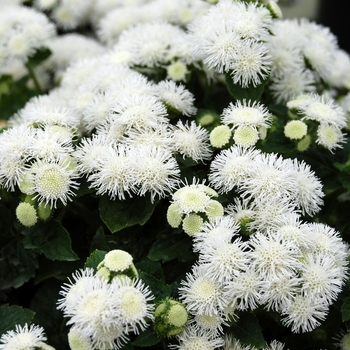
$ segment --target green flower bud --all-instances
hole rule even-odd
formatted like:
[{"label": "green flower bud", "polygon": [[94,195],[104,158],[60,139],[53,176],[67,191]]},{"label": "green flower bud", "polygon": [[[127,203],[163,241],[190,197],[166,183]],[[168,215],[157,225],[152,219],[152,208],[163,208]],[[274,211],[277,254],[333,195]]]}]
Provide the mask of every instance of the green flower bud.
[{"label": "green flower bud", "polygon": [[45,203],[41,203],[37,208],[38,216],[41,220],[45,221],[50,218],[51,214],[52,214],[52,210],[49,205]]},{"label": "green flower bud", "polygon": [[181,333],[184,329],[189,319],[189,315],[184,305],[176,300],[170,299],[166,299],[159,304],[156,309],[154,313],[155,319],[154,324],[154,328],[156,332],[159,336],[165,337],[169,337],[177,335]]},{"label": "green flower bud", "polygon": [[31,227],[37,223],[38,219],[35,207],[31,204],[30,203],[22,202],[17,206],[16,211],[16,216],[18,220],[19,220],[21,224],[27,227]]},{"label": "green flower bud", "polygon": [[196,214],[192,213],[190,214],[184,218],[182,225],[183,230],[190,236],[200,231],[204,222],[201,216],[200,216]]},{"label": "green flower bud", "polygon": [[174,228],[175,228],[179,227],[182,221],[182,216],[183,216],[180,212],[178,205],[173,203],[168,207],[167,214],[167,220],[170,226]]},{"label": "green flower bud", "polygon": [[230,128],[226,125],[219,125],[212,130],[210,134],[210,142],[212,146],[217,148],[221,148],[227,144],[229,143],[232,134]]},{"label": "green flower bud", "polygon": [[303,121],[299,120],[292,120],[287,123],[284,128],[284,133],[287,138],[294,140],[298,140],[303,138],[307,133],[307,126]]},{"label": "green flower bud", "polygon": [[220,202],[219,202],[215,200],[211,200],[206,210],[206,213],[209,219],[212,219],[216,217],[223,216],[224,214],[224,209]]}]

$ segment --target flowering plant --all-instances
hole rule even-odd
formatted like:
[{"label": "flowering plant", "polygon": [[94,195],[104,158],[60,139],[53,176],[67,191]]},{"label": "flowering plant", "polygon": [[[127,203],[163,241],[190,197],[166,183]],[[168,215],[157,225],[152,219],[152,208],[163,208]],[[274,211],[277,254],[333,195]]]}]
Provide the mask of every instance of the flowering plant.
[{"label": "flowering plant", "polygon": [[338,47],[337,40],[328,28],[307,20],[284,20],[277,2],[270,0],[234,1],[172,0],[38,0],[1,2],[0,17],[0,109],[2,124],[0,136],[0,285],[2,304],[0,308],[0,349],[47,349],[98,350],[151,348],[188,350],[209,349],[349,349],[350,291],[348,264],[350,239],[348,229],[350,154],[348,135],[350,112],[350,56]]}]

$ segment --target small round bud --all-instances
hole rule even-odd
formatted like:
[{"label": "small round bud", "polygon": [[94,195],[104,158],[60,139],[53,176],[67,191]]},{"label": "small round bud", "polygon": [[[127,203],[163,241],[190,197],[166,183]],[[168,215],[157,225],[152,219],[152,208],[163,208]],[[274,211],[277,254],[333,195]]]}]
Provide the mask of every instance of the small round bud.
[{"label": "small round bud", "polygon": [[283,18],[283,15],[281,10],[277,3],[274,1],[269,1],[267,5],[266,6],[267,8],[270,12],[273,17],[276,18],[280,19]]},{"label": "small round bud", "polygon": [[38,215],[38,217],[42,220],[46,221],[51,216],[52,212],[52,210],[49,205],[45,203],[41,203],[38,207],[37,209]]},{"label": "small round bud", "polygon": [[71,350],[91,350],[92,348],[90,337],[86,336],[85,336],[78,331],[73,328],[71,328],[68,334],[68,340],[69,346]]},{"label": "small round bud", "polygon": [[297,150],[301,152],[306,151],[309,147],[311,143],[311,139],[310,135],[307,135],[297,143]]},{"label": "small round bud", "polygon": [[186,75],[188,72],[188,70],[186,64],[181,61],[176,61],[167,67],[167,72],[168,78],[169,78],[175,81],[185,81],[186,79]]},{"label": "small round bud", "polygon": [[190,214],[184,218],[182,226],[183,230],[190,236],[200,231],[203,224],[203,220],[201,216],[200,216],[196,214],[192,213]]},{"label": "small round bud", "polygon": [[96,276],[100,278],[101,279],[103,279],[109,281],[110,277],[110,272],[106,267],[102,266],[101,266],[96,273]]},{"label": "small round bud", "polygon": [[217,148],[221,148],[227,144],[229,143],[231,136],[231,132],[230,128],[226,125],[221,125],[216,127],[211,131],[210,136],[210,142],[212,146]]},{"label": "small round bud", "polygon": [[164,337],[164,336],[169,337],[174,336],[180,334],[183,330],[189,319],[189,315],[184,305],[176,300],[170,299],[166,299],[159,304],[156,309],[154,313],[155,318],[154,325],[155,330],[158,335]]},{"label": "small round bud", "polygon": [[167,214],[167,220],[170,226],[174,228],[178,228],[180,225],[182,221],[182,217],[183,215],[181,213],[178,205],[173,203],[168,207]]},{"label": "small round bud", "polygon": [[287,123],[284,128],[284,133],[287,138],[294,140],[299,140],[303,138],[307,133],[307,126],[303,121],[299,120],[292,120]]},{"label": "small round bud", "polygon": [[206,213],[209,219],[212,219],[216,217],[223,216],[224,214],[224,209],[220,202],[219,202],[215,200],[211,200],[206,210]]},{"label": "small round bud", "polygon": [[237,145],[245,147],[254,146],[259,139],[259,135],[258,131],[254,128],[249,126],[239,126],[235,131],[233,137],[234,140]]},{"label": "small round bud", "polygon": [[203,113],[197,120],[197,122],[202,126],[207,126],[214,122],[215,120],[215,116],[213,114],[209,113]]},{"label": "small round bud", "polygon": [[34,182],[32,178],[27,171],[21,175],[21,176],[18,183],[19,188],[22,193],[29,195],[33,194],[34,192],[33,190]]},{"label": "small round bud", "polygon": [[138,278],[138,273],[133,263],[133,257],[128,253],[122,250],[115,249],[111,251],[106,254],[102,262],[98,266],[98,270],[105,268],[110,271],[110,277],[114,278],[120,275],[125,275],[131,278]]},{"label": "small round bud", "polygon": [[38,220],[36,211],[35,207],[31,204],[30,203],[22,202],[17,206],[16,211],[16,215],[21,224],[27,227],[30,227],[36,224]]}]

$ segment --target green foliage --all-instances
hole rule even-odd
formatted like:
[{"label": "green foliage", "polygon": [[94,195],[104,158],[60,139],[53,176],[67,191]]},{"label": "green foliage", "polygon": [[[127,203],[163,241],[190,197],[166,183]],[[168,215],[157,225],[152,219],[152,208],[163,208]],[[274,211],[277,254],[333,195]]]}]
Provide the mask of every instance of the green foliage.
[{"label": "green foliage", "polygon": [[132,344],[135,346],[144,347],[150,347],[155,345],[159,343],[161,339],[157,337],[157,336],[153,330],[152,327],[148,327],[146,330],[139,334],[137,338],[134,340]]},{"label": "green foliage", "polygon": [[145,197],[135,197],[122,200],[111,200],[106,196],[102,196],[99,207],[101,219],[107,226],[112,233],[117,232],[125,228],[139,224],[140,225],[144,225],[151,216],[157,203],[150,203],[149,199]]},{"label": "green foliage", "polygon": [[5,304],[0,306],[0,335],[10,330],[14,330],[16,325],[24,326],[26,323],[30,324],[35,314],[32,310],[25,309],[17,305],[11,305]]}]

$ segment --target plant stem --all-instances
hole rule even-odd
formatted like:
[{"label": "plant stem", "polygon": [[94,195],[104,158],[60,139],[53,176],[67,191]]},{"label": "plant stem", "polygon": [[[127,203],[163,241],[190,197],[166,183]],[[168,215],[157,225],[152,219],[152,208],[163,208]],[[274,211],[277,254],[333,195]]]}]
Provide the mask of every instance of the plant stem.
[{"label": "plant stem", "polygon": [[35,74],[34,70],[30,64],[26,63],[25,65],[28,71],[30,78],[33,80],[36,91],[38,94],[42,94],[42,90],[38,81]]}]

